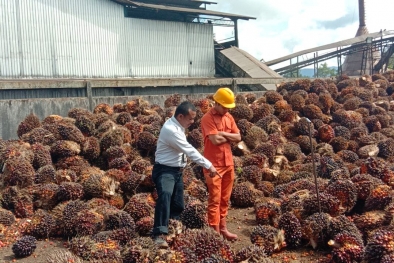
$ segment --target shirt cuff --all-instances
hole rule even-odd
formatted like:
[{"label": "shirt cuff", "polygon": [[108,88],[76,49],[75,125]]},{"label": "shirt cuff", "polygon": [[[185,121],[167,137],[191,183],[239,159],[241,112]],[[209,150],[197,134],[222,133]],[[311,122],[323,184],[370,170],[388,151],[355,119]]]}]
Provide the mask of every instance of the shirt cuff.
[{"label": "shirt cuff", "polygon": [[203,166],[205,169],[209,169],[212,165],[212,164],[209,160],[205,159],[205,161],[203,165]]}]

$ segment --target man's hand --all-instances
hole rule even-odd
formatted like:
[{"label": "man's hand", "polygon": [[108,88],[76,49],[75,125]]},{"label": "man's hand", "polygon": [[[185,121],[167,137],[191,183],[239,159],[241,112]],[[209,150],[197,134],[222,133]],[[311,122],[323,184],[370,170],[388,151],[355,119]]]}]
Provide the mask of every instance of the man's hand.
[{"label": "man's hand", "polygon": [[232,133],[224,132],[220,131],[219,133],[218,131],[218,135],[225,138],[227,141],[232,142],[240,142],[241,140],[241,135],[236,133]]},{"label": "man's hand", "polygon": [[216,169],[212,164],[211,167],[208,169],[210,173],[209,176],[212,178],[216,176],[216,175],[220,177],[221,178],[222,178],[218,172],[217,171]]}]

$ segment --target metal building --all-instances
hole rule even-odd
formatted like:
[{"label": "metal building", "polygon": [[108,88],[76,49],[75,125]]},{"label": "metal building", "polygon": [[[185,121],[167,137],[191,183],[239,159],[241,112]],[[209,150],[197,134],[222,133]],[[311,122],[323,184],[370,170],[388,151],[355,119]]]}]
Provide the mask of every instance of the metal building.
[{"label": "metal building", "polygon": [[[0,78],[108,78],[131,77],[213,77],[215,73],[215,62],[213,32],[213,25],[218,21],[236,24],[237,19],[249,19],[249,17],[240,16],[211,11],[201,8],[201,4],[210,4],[210,2],[189,0],[163,0],[164,5],[150,4],[152,0],[141,0],[137,2],[124,0],[0,0]],[[216,19],[202,19],[202,14]]]}]

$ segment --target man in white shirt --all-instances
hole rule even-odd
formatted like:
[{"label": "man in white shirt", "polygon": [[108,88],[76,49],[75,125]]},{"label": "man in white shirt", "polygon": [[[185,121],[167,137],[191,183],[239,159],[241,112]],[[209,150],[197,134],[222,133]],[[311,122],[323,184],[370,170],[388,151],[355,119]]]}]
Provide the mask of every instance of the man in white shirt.
[{"label": "man in white shirt", "polygon": [[182,176],[183,169],[186,165],[186,156],[196,163],[202,166],[210,171],[210,175],[213,177],[218,175],[216,170],[212,163],[200,154],[186,139],[185,130],[193,123],[196,116],[196,108],[192,103],[185,101],[177,107],[173,116],[165,122],[160,132],[155,155],[155,163],[152,173],[152,178],[157,189],[158,197],[155,208],[153,235],[156,245],[161,248],[169,247],[164,236],[168,234],[168,223],[170,218],[175,219],[179,219],[180,214],[184,209],[183,181]]}]

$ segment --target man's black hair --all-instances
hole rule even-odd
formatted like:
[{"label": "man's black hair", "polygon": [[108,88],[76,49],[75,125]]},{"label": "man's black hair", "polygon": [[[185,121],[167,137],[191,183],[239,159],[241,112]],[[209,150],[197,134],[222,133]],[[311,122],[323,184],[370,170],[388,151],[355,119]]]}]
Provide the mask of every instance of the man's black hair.
[{"label": "man's black hair", "polygon": [[189,110],[194,111],[196,111],[196,107],[190,102],[188,101],[184,101],[176,108],[174,116],[176,117],[180,114],[184,115],[185,116],[189,115]]}]

